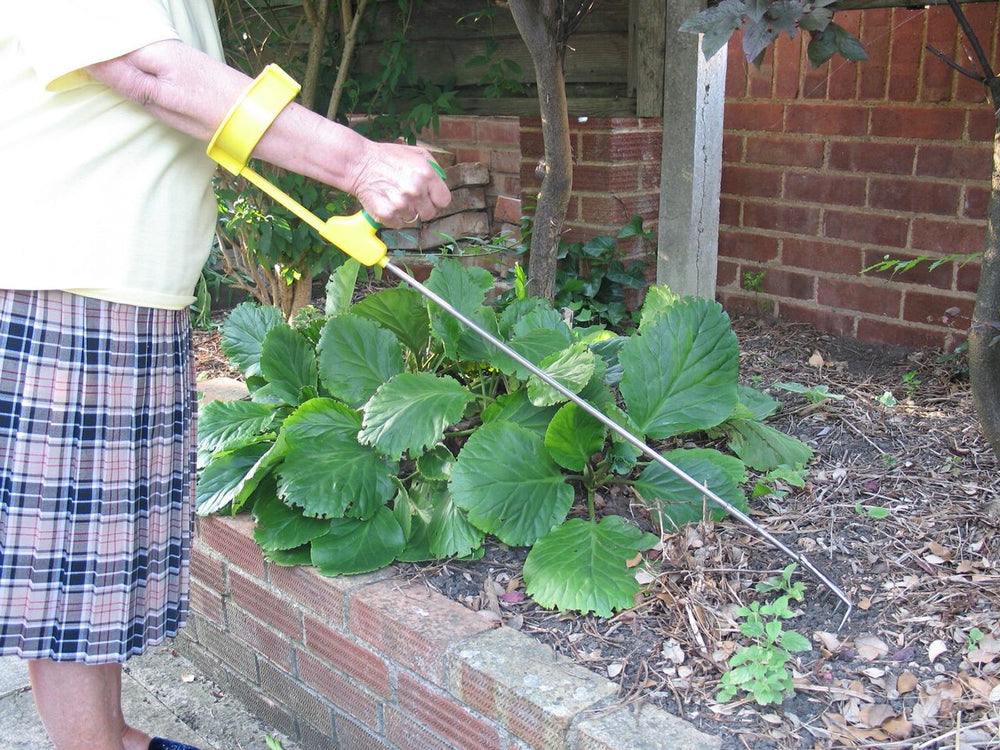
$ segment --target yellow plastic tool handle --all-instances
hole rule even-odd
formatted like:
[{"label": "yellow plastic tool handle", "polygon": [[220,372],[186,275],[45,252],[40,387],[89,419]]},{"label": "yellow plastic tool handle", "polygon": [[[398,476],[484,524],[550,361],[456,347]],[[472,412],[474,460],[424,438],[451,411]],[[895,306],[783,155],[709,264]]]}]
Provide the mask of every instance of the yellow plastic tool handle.
[{"label": "yellow plastic tool handle", "polygon": [[294,98],[300,89],[299,85],[278,66],[271,64],[266,67],[236,102],[213,136],[207,148],[208,156],[233,174],[243,177],[315,229],[323,239],[335,245],[364,265],[386,265],[386,245],[375,235],[379,225],[363,211],[348,217],[333,217],[325,222],[262,176],[247,166],[250,155],[260,139],[278,115]]}]

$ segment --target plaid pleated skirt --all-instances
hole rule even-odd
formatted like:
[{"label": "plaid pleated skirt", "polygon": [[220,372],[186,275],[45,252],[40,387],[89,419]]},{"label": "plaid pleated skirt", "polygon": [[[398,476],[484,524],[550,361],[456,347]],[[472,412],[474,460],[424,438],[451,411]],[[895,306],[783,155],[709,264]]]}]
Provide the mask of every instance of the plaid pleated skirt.
[{"label": "plaid pleated skirt", "polygon": [[186,619],[193,514],[194,440],[196,400],[188,312],[144,308],[107,302],[58,291],[0,291],[0,654],[95,664],[122,661],[176,634]]}]

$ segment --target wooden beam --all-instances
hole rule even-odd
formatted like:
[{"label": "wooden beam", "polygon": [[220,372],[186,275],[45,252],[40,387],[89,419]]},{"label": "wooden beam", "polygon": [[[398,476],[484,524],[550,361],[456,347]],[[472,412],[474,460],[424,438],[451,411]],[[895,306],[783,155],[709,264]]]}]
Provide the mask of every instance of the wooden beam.
[{"label": "wooden beam", "polygon": [[636,115],[640,117],[661,117],[663,109],[664,73],[665,68],[667,3],[662,0],[630,0],[629,63],[629,93],[636,96]]}]

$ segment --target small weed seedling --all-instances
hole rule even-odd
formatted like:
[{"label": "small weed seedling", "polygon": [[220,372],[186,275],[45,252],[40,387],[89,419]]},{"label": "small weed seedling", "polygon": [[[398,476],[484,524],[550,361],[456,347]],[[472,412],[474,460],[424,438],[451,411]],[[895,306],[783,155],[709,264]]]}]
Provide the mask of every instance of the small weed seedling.
[{"label": "small weed seedling", "polygon": [[917,376],[917,371],[907,371],[902,377],[903,384],[908,398],[912,399],[922,382]]},{"label": "small weed seedling", "polygon": [[749,292],[758,293],[762,291],[763,287],[763,282],[766,276],[766,271],[744,271],[742,275],[742,285],[744,289]]},{"label": "small weed seedling", "polygon": [[978,648],[980,641],[985,637],[985,633],[977,627],[973,627],[968,634],[968,639],[967,650],[970,652]]},{"label": "small weed seedling", "polygon": [[802,582],[791,583],[791,577],[797,565],[793,563],[786,567],[781,574],[757,585],[756,589],[763,593],[784,592],[770,603],[753,602],[737,610],[736,615],[743,620],[739,624],[740,633],[754,642],[750,645],[740,647],[729,659],[729,670],[722,676],[720,689],[715,700],[727,703],[741,690],[751,695],[759,705],[779,704],[794,691],[791,674],[786,666],[793,652],[803,652],[812,649],[809,640],[797,631],[783,629],[783,622],[796,616],[790,607],[790,600],[802,601],[804,594]]},{"label": "small weed seedling", "polygon": [[880,460],[885,468],[890,469],[895,467],[900,464],[901,459],[899,457],[886,453],[882,453],[880,456]]},{"label": "small weed seedling", "polygon": [[780,576],[773,576],[766,581],[755,584],[755,590],[763,594],[777,593],[786,594],[791,599],[801,602],[804,598],[804,583],[801,581],[792,582],[791,578],[797,568],[797,563],[792,563],[784,568]]},{"label": "small weed seedling", "polygon": [[827,400],[833,400],[838,401],[843,400],[844,396],[840,394],[835,394],[830,392],[827,386],[821,385],[809,387],[795,382],[788,383],[776,382],[774,387],[805,396],[812,404],[817,404]]},{"label": "small weed seedling", "polygon": [[887,508],[879,506],[865,506],[858,502],[854,507],[856,513],[860,516],[875,520],[879,520],[887,518],[890,514],[890,510]]},{"label": "small weed seedling", "polygon": [[896,406],[898,402],[890,390],[885,390],[876,400],[883,406],[889,408]]},{"label": "small weed seedling", "polygon": [[281,743],[270,735],[267,735],[265,739],[267,750],[283,750],[283,747]]}]

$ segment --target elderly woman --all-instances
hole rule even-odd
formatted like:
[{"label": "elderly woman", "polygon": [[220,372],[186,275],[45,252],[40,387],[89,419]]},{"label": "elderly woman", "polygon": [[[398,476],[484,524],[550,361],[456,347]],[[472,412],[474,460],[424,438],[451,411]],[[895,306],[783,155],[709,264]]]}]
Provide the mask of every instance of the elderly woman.
[{"label": "elderly woman", "polygon": [[[27,658],[37,709],[57,750],[168,750],[184,746],[128,726],[121,712],[121,665],[126,659],[174,635],[185,624],[192,517],[195,406],[187,309],[211,243],[216,211],[205,144],[250,80],[224,64],[211,0],[55,0],[5,4],[0,29],[0,162],[3,166],[3,265],[0,271],[0,654]],[[284,109],[256,147],[253,155],[356,195],[369,213],[391,227],[433,216],[451,197],[424,150],[397,144],[378,144],[294,104]]]}]

